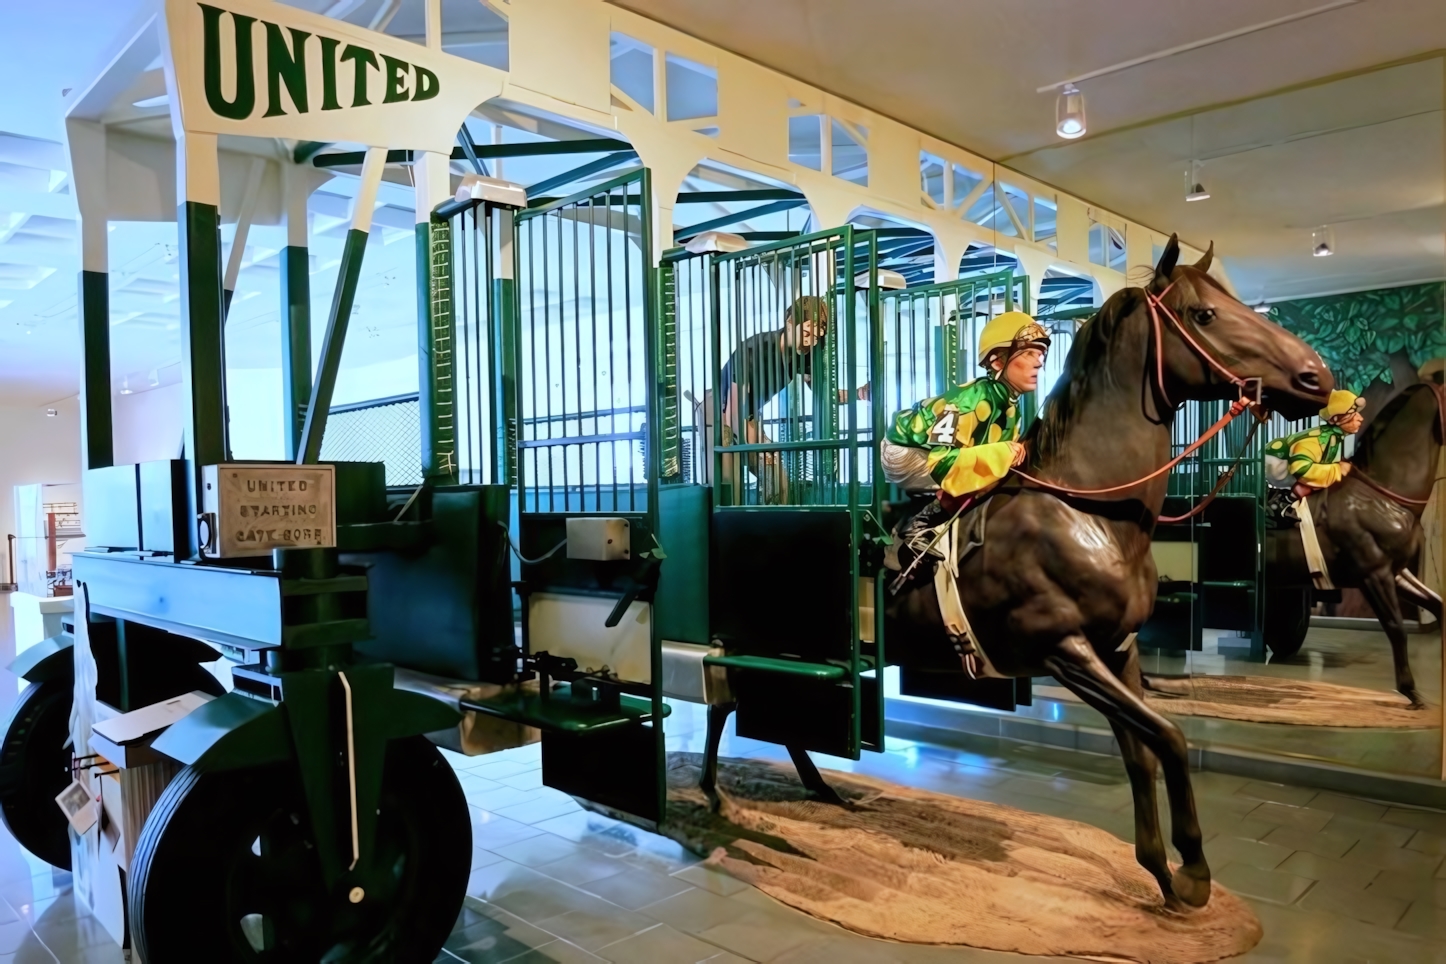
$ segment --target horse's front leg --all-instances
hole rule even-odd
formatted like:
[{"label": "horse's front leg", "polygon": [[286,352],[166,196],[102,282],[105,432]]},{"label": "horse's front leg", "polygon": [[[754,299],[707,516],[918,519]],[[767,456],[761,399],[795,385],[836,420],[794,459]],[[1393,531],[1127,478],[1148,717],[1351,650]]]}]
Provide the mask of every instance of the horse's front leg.
[{"label": "horse's front leg", "polygon": [[1178,726],[1151,708],[1102,661],[1083,635],[1065,637],[1045,660],[1046,669],[1086,703],[1144,743],[1163,765],[1172,819],[1172,840],[1184,863],[1162,887],[1167,903],[1178,901],[1192,907],[1204,906],[1210,898],[1211,874],[1203,853],[1203,844],[1190,781],[1187,744]]},{"label": "horse's front leg", "polygon": [[708,705],[706,746],[700,782],[700,786],[711,812],[718,813],[721,807],[721,800],[716,791],[718,757],[720,745],[728,717],[737,706],[734,702],[719,704]]},{"label": "horse's front leg", "polygon": [[1413,708],[1419,708],[1425,705],[1415,683],[1409,662],[1408,643],[1404,628],[1395,578],[1388,566],[1381,566],[1365,575],[1361,583],[1361,588],[1387,635],[1391,646],[1396,679],[1396,689],[1409,699]]}]

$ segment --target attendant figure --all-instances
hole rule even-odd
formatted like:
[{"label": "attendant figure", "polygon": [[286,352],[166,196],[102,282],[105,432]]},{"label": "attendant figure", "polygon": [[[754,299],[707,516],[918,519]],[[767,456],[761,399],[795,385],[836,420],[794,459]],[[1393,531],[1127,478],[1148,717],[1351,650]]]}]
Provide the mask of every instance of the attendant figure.
[{"label": "attendant figure", "polygon": [[[830,321],[829,303],[824,297],[805,295],[795,299],[785,315],[782,327],[748,336],[737,345],[720,371],[719,386],[723,392],[721,445],[760,444],[770,441],[762,426],[762,410],[799,377],[812,389],[816,347],[826,338]],[[759,483],[764,502],[775,504],[788,503],[787,481],[780,452],[748,453],[744,461]],[[695,424],[704,425],[703,480],[712,483],[712,393],[708,391],[695,414]],[[855,390],[837,389],[835,404],[848,404],[851,395],[863,401],[869,398],[868,384]],[[734,458],[724,455],[724,478],[733,479],[736,471]]]},{"label": "attendant figure", "polygon": [[1329,487],[1344,478],[1351,471],[1351,464],[1343,459],[1345,436],[1355,434],[1361,429],[1366,400],[1349,390],[1337,389],[1331,393],[1327,406],[1319,412],[1325,424],[1271,441],[1266,447],[1265,466],[1267,480],[1274,488],[1289,488],[1296,499],[1303,499],[1315,489]]},{"label": "attendant figure", "polygon": [[1006,312],[987,323],[979,337],[978,354],[986,374],[896,414],[880,446],[885,478],[913,495],[934,495],[927,507],[910,519],[899,533],[902,543],[918,549],[917,541],[954,516],[967,503],[994,486],[1026,458],[1026,448],[1020,441],[1020,395],[1034,391],[1051,342],[1049,331],[1024,312]]}]

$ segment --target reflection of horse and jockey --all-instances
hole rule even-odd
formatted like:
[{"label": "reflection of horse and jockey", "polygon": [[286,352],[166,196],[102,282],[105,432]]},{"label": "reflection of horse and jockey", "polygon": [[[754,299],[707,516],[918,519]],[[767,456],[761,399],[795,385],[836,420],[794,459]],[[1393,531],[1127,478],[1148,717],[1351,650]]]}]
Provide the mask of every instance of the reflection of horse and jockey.
[{"label": "reflection of horse and jockey", "polygon": [[[812,389],[815,351],[827,334],[830,322],[829,302],[823,297],[802,294],[792,302],[779,329],[763,331],[742,339],[721,369],[719,384],[723,390],[721,442],[724,448],[738,444],[759,445],[772,441],[763,428],[763,410],[799,377]],[[788,504],[788,481],[780,452],[746,452],[744,462],[758,482],[763,501],[770,504]],[[710,389],[695,407],[695,424],[704,426],[702,452],[703,478],[710,483],[713,469],[712,442],[714,435],[713,397]],[[869,400],[868,384],[855,389],[837,389],[835,404],[848,405],[852,396],[860,400]],[[737,469],[736,456],[724,453],[722,470],[724,479],[734,479]]]}]

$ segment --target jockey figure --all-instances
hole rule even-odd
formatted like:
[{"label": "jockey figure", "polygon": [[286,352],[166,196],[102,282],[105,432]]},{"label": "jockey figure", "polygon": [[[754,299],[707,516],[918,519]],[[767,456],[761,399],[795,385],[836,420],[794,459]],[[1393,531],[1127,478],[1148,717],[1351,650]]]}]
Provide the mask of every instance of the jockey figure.
[{"label": "jockey figure", "polygon": [[1354,434],[1361,429],[1366,400],[1347,390],[1338,389],[1331,392],[1327,406],[1319,412],[1326,424],[1273,440],[1267,445],[1265,459],[1267,479],[1273,487],[1282,488],[1289,486],[1297,499],[1304,499],[1313,489],[1330,487],[1350,472],[1351,464],[1342,460],[1345,436]]},{"label": "jockey figure", "polygon": [[938,496],[899,533],[906,544],[946,521],[960,509],[963,500],[993,487],[1026,458],[1026,447],[1018,441],[1020,428],[1019,396],[1034,390],[1051,341],[1049,331],[1025,312],[1006,312],[987,323],[980,334],[978,349],[985,375],[896,414],[880,446],[885,478],[913,495],[933,493]]}]

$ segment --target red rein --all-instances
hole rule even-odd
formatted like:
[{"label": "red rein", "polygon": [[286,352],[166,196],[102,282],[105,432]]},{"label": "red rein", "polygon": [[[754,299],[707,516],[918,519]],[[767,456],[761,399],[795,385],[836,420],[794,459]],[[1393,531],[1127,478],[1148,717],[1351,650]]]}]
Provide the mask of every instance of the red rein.
[{"label": "red rein", "polygon": [[[1039,479],[1016,468],[1012,470],[1014,474],[1043,489],[1074,497],[1092,497],[1111,494],[1134,488],[1167,473],[1201,447],[1255,402],[1259,401],[1258,380],[1243,378],[1232,372],[1210,354],[1189,332],[1177,316],[1162,301],[1174,283],[1157,295],[1145,290],[1154,335],[1157,387],[1160,397],[1170,404],[1165,385],[1163,369],[1164,342],[1162,313],[1192,351],[1229,382],[1237,386],[1241,394],[1226,413],[1199,438],[1169,462],[1143,477],[1120,485],[1096,489],[1076,489]],[[1233,466],[1207,498],[1185,515],[1177,517],[1160,517],[1159,522],[1183,521],[1198,513],[1213,499],[1233,471]],[[1256,387],[1256,397],[1250,400],[1247,396],[1252,387]]]}]

